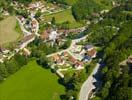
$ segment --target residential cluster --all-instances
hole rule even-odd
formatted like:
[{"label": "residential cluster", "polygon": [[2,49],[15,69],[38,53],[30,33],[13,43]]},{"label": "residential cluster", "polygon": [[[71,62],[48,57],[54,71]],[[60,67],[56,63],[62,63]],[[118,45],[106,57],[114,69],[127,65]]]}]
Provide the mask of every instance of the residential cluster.
[{"label": "residential cluster", "polygon": [[[62,9],[62,7],[60,8],[57,6],[48,7],[48,5],[44,5],[44,3],[40,2],[36,2],[29,4],[26,8],[24,5],[18,6],[21,5],[14,1],[12,5],[13,5],[17,8],[15,9],[21,8],[19,9],[25,8],[29,13],[28,17],[23,17],[25,16],[20,15],[16,17],[19,23],[21,29],[24,34],[23,38],[22,38],[14,48],[13,51],[8,50],[4,48],[1,45],[0,50],[0,62],[2,62],[3,63],[5,59],[9,59],[19,52],[20,54],[24,54],[25,56],[29,56],[31,53],[32,52],[28,50],[27,45],[33,41],[36,37],[40,37],[41,41],[42,39],[44,43],[52,45],[52,46],[57,44],[58,46],[59,47],[63,45],[69,39],[68,36],[72,34],[78,34],[83,32],[86,28],[85,26],[83,27],[78,28],[74,29],[62,29],[52,28],[48,28],[41,33],[39,35],[39,23],[36,19],[35,17],[35,13],[38,11],[41,11],[41,13],[47,12],[51,14],[61,10]],[[75,39],[71,40],[71,46],[66,49],[56,53],[50,54],[52,55],[47,55],[47,58],[51,60],[51,64],[50,62],[52,68],[56,68],[57,66],[57,70],[56,72],[63,77],[63,75],[61,72],[61,70],[75,69],[76,70],[83,69],[86,63],[90,63],[91,59],[96,57],[96,54],[97,52],[94,46],[92,45],[78,45],[77,43],[83,40],[87,40],[85,39],[89,36],[87,35],[85,36],[78,37]],[[58,10],[59,8],[60,10]]]},{"label": "residential cluster", "polygon": [[75,45],[77,44],[74,45],[70,48],[62,52],[55,54],[51,56],[50,55],[51,65],[52,67],[56,67],[57,66],[60,70],[63,69],[63,70],[66,69],[72,68],[79,69],[83,69],[85,65],[85,63],[87,63],[91,61],[93,57],[94,59],[96,56],[96,52],[97,54],[95,47],[92,45],[84,45],[86,46],[79,45]]},{"label": "residential cluster", "polygon": [[10,50],[2,46],[0,46],[0,63],[3,63],[7,58],[9,60],[10,59],[17,53],[20,51],[20,53],[26,55],[24,56],[29,56],[31,52],[26,48],[28,44],[32,42],[35,38],[35,35],[33,34],[26,36],[21,39],[18,43],[16,47],[12,50]]},{"label": "residential cluster", "polygon": [[82,28],[72,29],[57,29],[49,28],[45,30],[41,33],[40,37],[43,41],[48,43],[49,41],[53,46],[56,42],[56,44],[60,46],[60,45],[65,44],[63,43],[67,40],[66,37],[70,34],[77,34],[85,30],[85,27],[80,27]]}]

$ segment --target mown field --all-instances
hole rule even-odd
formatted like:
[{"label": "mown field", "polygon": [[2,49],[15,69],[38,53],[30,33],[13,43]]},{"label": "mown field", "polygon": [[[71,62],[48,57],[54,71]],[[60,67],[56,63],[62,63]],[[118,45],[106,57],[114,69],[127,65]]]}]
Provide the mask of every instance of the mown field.
[{"label": "mown field", "polygon": [[0,44],[3,44],[13,42],[17,40],[21,34],[17,31],[16,31],[15,27],[16,28],[17,21],[15,17],[14,16],[10,16],[10,17],[3,19],[5,20],[0,21]]},{"label": "mown field", "polygon": [[69,26],[71,28],[75,28],[83,26],[81,23],[77,22],[76,21],[73,16],[72,13],[71,9],[66,9],[68,10],[65,10],[61,12],[49,15],[45,16],[44,17],[45,20],[47,21],[51,21],[54,16],[56,20],[56,23],[62,23],[68,21],[70,23]]},{"label": "mown field", "polygon": [[59,84],[58,83],[58,77],[54,74],[51,73],[48,69],[44,69],[40,66],[34,61],[31,61],[27,64],[29,65],[24,66],[23,68],[7,79],[7,80],[0,84],[0,100],[60,100],[59,98],[60,94],[63,94],[64,92],[64,87]]}]

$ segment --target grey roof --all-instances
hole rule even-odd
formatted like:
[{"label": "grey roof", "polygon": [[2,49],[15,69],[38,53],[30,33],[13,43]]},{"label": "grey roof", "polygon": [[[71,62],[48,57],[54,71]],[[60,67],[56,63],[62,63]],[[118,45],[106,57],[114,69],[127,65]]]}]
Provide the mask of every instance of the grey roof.
[{"label": "grey roof", "polygon": [[84,47],[85,49],[89,49],[93,48],[93,45],[85,45]]}]

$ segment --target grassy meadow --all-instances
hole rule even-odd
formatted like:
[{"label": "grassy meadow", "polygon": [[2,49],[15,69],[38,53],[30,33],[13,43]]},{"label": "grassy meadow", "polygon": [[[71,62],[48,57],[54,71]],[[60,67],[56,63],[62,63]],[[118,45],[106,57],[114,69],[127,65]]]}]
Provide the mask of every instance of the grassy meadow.
[{"label": "grassy meadow", "polygon": [[68,21],[70,23],[69,26],[71,28],[77,28],[83,26],[81,23],[77,22],[76,21],[73,16],[72,13],[71,9],[66,9],[68,10],[65,10],[61,12],[56,13],[44,16],[45,21],[51,21],[54,16],[56,20],[56,23],[60,23],[58,24]]},{"label": "grassy meadow", "polygon": [[0,100],[60,100],[59,96],[62,94],[64,94],[64,87],[59,84],[58,83],[58,77],[54,74],[51,73],[50,70],[46,69],[44,69],[35,62],[37,61],[30,61],[29,63],[13,75],[8,78],[4,82],[0,84]]},{"label": "grassy meadow", "polygon": [[17,21],[15,17],[13,16],[11,16],[4,19],[5,20],[0,21],[0,44],[4,44],[16,41],[20,36],[21,35],[16,29]]}]

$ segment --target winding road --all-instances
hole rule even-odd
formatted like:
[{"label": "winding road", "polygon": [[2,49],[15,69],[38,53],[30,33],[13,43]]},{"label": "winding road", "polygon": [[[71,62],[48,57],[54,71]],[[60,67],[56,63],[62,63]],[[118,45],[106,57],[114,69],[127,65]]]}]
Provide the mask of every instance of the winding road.
[{"label": "winding road", "polygon": [[99,68],[100,64],[98,63],[97,63],[92,73],[91,74],[83,84],[80,91],[79,96],[79,100],[88,100],[89,96],[89,95],[94,88],[95,90],[95,87],[93,83],[96,82],[96,79],[92,76],[96,74]]},{"label": "winding road", "polygon": [[18,20],[20,27],[24,34],[25,35],[31,35],[32,33],[26,30],[23,25],[24,25],[18,17],[15,18]]},{"label": "winding road", "polygon": [[70,47],[64,50],[54,53],[47,55],[47,57],[51,57],[57,54],[60,54],[64,52],[68,52],[73,48],[75,44],[81,41],[86,39],[89,35],[86,35],[82,37],[77,39],[72,40]]}]

